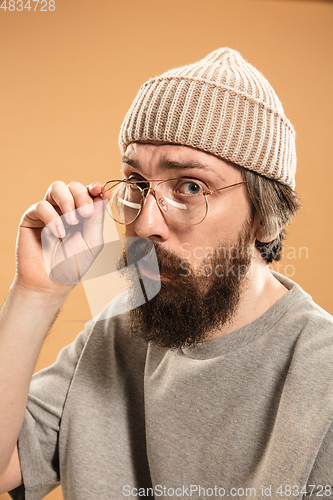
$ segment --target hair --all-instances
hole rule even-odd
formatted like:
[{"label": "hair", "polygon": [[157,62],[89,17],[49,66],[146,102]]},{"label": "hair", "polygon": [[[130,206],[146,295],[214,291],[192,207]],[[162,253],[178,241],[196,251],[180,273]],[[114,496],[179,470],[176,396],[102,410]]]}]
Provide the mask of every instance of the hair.
[{"label": "hair", "polygon": [[298,194],[290,187],[275,180],[267,178],[253,171],[242,168],[242,175],[246,183],[246,189],[254,211],[260,215],[261,223],[264,226],[265,230],[263,235],[265,239],[276,234],[277,230],[279,235],[268,242],[263,242],[256,240],[256,246],[259,250],[263,259],[268,263],[275,261],[279,261],[281,258],[282,245],[285,238],[285,227],[295,216],[297,212],[301,207]]}]

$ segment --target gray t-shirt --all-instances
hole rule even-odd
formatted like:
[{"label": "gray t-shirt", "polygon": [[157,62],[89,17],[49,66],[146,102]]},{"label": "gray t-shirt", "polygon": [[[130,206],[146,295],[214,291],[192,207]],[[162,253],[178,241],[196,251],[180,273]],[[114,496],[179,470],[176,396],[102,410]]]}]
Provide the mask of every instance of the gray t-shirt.
[{"label": "gray t-shirt", "polygon": [[[90,323],[71,345],[62,350],[55,364],[33,376],[26,415],[19,439],[19,450],[25,485],[10,493],[16,499],[39,500],[61,482],[64,499],[86,500],[93,499],[103,500],[129,498],[242,498],[246,497],[286,499],[303,497],[306,488],[307,498],[333,498],[333,318],[314,303],[309,295],[287,278],[274,274],[290,290],[260,318],[239,330],[218,339],[205,342],[195,347],[176,350],[170,350],[149,346],[128,334],[126,314]],[[111,307],[122,308],[116,300]]]}]

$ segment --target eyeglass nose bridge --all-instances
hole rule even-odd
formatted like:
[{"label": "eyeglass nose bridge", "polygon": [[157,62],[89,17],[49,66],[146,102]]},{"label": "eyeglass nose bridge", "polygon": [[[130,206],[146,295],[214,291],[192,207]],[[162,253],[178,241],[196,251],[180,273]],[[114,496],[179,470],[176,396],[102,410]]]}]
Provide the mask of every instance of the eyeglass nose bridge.
[{"label": "eyeglass nose bridge", "polygon": [[156,195],[156,190],[160,184],[161,184],[166,181],[160,181],[155,185],[157,186],[153,187],[150,184],[149,187],[141,188],[141,189],[143,193],[143,198],[141,204],[141,209],[138,215],[140,214],[143,208],[145,201],[150,193],[152,194],[155,200],[158,207],[162,212],[162,213],[166,213],[168,209],[168,206],[166,202],[163,197],[162,197],[158,199]]},{"label": "eyeglass nose bridge", "polygon": [[[151,191],[156,200],[156,197],[155,192],[159,185],[167,181],[160,180],[156,181],[150,180],[152,181],[146,181],[147,185],[149,182],[149,186],[147,187],[140,187],[143,192],[147,192],[147,194],[143,194],[145,198]],[[151,184],[154,182],[156,182],[156,184],[154,188]]]}]

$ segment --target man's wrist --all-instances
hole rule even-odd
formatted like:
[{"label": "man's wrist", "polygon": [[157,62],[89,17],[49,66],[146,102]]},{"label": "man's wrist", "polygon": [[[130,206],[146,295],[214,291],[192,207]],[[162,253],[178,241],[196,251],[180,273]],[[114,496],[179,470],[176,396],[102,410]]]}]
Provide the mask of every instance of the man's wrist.
[{"label": "man's wrist", "polygon": [[66,299],[69,294],[74,287],[73,285],[63,285],[55,286],[52,290],[51,288],[39,287],[31,286],[21,282],[16,276],[9,289],[9,296],[18,298],[22,300],[26,300],[33,301],[37,303],[46,304],[57,306],[57,305],[61,306]]}]

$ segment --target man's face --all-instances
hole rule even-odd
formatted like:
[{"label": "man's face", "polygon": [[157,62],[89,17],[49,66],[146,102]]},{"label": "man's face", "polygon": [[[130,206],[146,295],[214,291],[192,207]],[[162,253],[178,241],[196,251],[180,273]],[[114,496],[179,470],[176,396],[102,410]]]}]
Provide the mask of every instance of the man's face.
[{"label": "man's face", "polygon": [[[231,320],[237,309],[242,289],[246,282],[245,277],[250,269],[255,238],[255,231],[250,202],[247,195],[245,186],[242,184],[208,196],[208,212],[206,217],[200,224],[189,226],[178,224],[163,214],[151,192],[147,197],[139,217],[132,223],[126,226],[126,235],[130,237],[139,237],[147,239],[154,243],[160,267],[160,276],[155,276],[147,269],[147,276],[151,279],[161,279],[162,288],[159,294],[146,304],[132,311],[132,322],[134,330],[147,340],[169,347],[177,347],[188,344],[194,344],[209,338],[209,331]],[[186,146],[135,143],[128,146],[122,162],[123,174],[126,179],[133,178],[143,180],[162,180],[185,177],[189,177],[199,182],[205,190],[211,191],[243,181],[240,168],[209,154]]]}]

